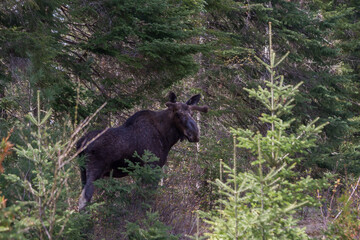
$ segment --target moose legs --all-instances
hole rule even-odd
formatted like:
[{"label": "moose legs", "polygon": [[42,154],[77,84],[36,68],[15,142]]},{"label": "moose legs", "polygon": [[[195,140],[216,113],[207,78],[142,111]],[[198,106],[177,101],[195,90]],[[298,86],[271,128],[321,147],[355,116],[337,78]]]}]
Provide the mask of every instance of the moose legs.
[{"label": "moose legs", "polygon": [[86,204],[90,202],[94,192],[94,186],[93,182],[99,179],[103,176],[104,172],[104,167],[100,166],[96,166],[96,167],[89,165],[91,166],[87,166],[86,175],[86,182],[84,186],[79,200],[79,211],[80,211],[85,208]]}]

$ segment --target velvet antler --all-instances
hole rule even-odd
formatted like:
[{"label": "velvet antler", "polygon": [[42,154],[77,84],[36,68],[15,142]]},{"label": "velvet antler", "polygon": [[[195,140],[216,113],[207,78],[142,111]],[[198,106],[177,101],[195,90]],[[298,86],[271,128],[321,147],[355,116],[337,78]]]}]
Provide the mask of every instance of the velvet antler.
[{"label": "velvet antler", "polygon": [[209,108],[207,107],[209,106],[200,106],[192,105],[190,106],[191,110],[194,110],[202,112],[207,113]]}]

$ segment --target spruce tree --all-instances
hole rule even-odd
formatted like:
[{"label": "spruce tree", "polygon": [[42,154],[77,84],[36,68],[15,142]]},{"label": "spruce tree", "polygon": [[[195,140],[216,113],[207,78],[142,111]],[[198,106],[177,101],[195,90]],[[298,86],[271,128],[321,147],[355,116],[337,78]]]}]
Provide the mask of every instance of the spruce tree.
[{"label": "spruce tree", "polygon": [[234,147],[234,166],[230,167],[225,164],[225,174],[229,177],[224,181],[217,179],[215,183],[222,197],[218,203],[220,208],[215,212],[205,215],[206,222],[210,224],[210,233],[205,234],[212,239],[308,239],[304,230],[297,227],[294,215],[301,205],[315,202],[309,193],[320,182],[313,180],[310,176],[304,177],[296,173],[294,169],[299,160],[299,156],[315,145],[316,138],[325,124],[315,126],[317,119],[297,128],[295,133],[288,132],[295,119],[284,120],[284,116],[290,114],[294,106],[294,99],[301,83],[295,86],[284,84],[284,77],[276,73],[275,68],[286,58],[288,53],[278,60],[272,48],[271,31],[271,23],[269,23],[269,56],[267,60],[257,59],[267,70],[269,79],[264,80],[265,87],[260,86],[255,89],[245,89],[250,95],[262,104],[266,111],[261,114],[259,121],[269,127],[265,134],[247,129],[233,129],[234,143],[238,148],[249,150],[255,160],[251,162],[254,171],[238,172],[237,167],[236,151]]},{"label": "spruce tree", "polygon": [[[339,74],[338,70],[342,63],[343,50],[347,49],[349,54],[353,56],[349,62],[356,63],[356,26],[357,19],[356,4],[353,0],[343,4],[338,1],[290,1],[283,0],[265,1],[261,0],[249,1],[216,1],[208,0],[206,7],[207,12],[205,25],[207,32],[206,38],[211,42],[214,49],[207,57],[205,75],[203,84],[209,96],[210,105],[217,109],[223,125],[229,126],[253,127],[264,133],[267,128],[255,119],[259,112],[264,110],[261,105],[249,98],[243,89],[259,85],[264,86],[262,81],[252,80],[262,78],[263,74],[255,57],[256,55],[265,60],[268,49],[261,44],[266,41],[265,35],[267,22],[272,21],[274,28],[274,34],[278,41],[272,46],[278,53],[283,54],[290,50],[289,56],[278,69],[285,75],[287,83],[295,85],[302,81],[301,92],[296,96],[297,104],[294,109],[295,119],[295,126],[299,126],[320,116],[319,123],[330,122],[324,129],[322,147],[311,151],[311,155],[305,159],[305,168],[316,165],[321,168],[336,170],[343,169],[344,165],[338,162],[352,162],[352,170],[357,171],[355,160],[357,156],[356,152],[348,153],[341,153],[345,143],[357,132],[359,124],[356,114],[358,106],[358,84],[355,80],[353,72],[351,77],[347,74]],[[335,18],[329,18],[327,14],[334,14],[334,12],[321,11],[323,7],[333,6],[336,2],[341,11],[337,12]],[[349,39],[348,44],[338,45],[333,34]],[[339,15],[347,14],[346,21],[340,21]],[[340,31],[334,32],[336,24]]]},{"label": "spruce tree", "polygon": [[[323,25],[331,29],[326,37],[328,43],[337,49],[337,60],[332,63],[328,82],[321,85],[316,92],[322,95],[318,96],[324,99],[323,105],[326,109],[322,116],[328,118],[331,124],[326,129],[326,135],[328,139],[322,146],[315,151],[312,157],[318,166],[342,173],[346,172],[355,174],[360,172],[358,161],[359,155],[356,150],[359,143],[359,128],[360,124],[358,116],[358,104],[360,100],[358,92],[359,91],[360,63],[359,59],[360,53],[359,26],[360,28],[359,13],[360,1],[333,1],[317,1],[323,20]],[[327,98],[328,103],[324,103]]]},{"label": "spruce tree", "polygon": [[38,0],[25,2],[11,1],[1,1],[0,6],[0,98],[0,110],[9,111],[9,108],[15,107],[23,113],[33,109],[31,102],[35,99],[34,92],[39,89],[46,98],[46,104],[54,109],[56,114],[70,111],[75,118],[75,104],[79,103],[78,114],[84,118],[94,111],[106,101],[108,102],[105,112],[118,112],[153,97],[160,98],[162,90],[170,87],[175,83],[197,71],[197,65],[192,56],[204,48],[189,41],[199,32],[195,21],[203,7],[203,1],[163,1],[157,0],[145,1],[141,0],[135,1],[125,0],[119,1],[103,0],[99,1]]}]

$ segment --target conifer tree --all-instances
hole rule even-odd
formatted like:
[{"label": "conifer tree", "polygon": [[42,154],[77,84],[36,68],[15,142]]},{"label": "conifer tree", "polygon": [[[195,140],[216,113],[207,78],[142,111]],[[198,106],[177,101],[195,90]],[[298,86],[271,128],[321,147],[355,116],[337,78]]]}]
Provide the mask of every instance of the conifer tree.
[{"label": "conifer tree", "polygon": [[[161,91],[187,76],[196,73],[197,65],[192,56],[204,47],[189,42],[197,33],[196,19],[203,6],[203,1],[165,1],[155,0],[145,1],[141,0],[135,1],[126,0],[120,1],[100,0],[102,1],[35,0],[37,1],[1,1],[0,6],[0,98],[0,110],[16,106],[20,111],[27,112],[33,108],[29,102],[36,98],[33,93],[40,89],[46,98],[48,104],[57,112],[74,112],[76,101],[76,88],[79,89],[79,115],[84,118],[94,111],[104,102],[108,102],[105,112],[113,112],[132,107],[136,103],[155,96],[159,97]],[[17,87],[10,92],[25,92],[27,95],[16,94],[17,99],[11,98],[9,93],[11,84]]]},{"label": "conifer tree", "polygon": [[271,31],[271,22],[269,28],[269,58],[265,61],[257,57],[258,61],[266,68],[269,78],[264,81],[265,88],[260,86],[256,89],[245,89],[249,95],[261,103],[266,110],[259,119],[261,123],[268,126],[268,130],[263,134],[247,129],[233,129],[234,143],[238,148],[246,149],[253,155],[256,160],[252,161],[253,171],[245,172],[237,172],[237,161],[234,147],[234,167],[232,168],[225,164],[225,174],[229,175],[226,181],[217,179],[215,183],[222,197],[219,203],[219,210],[210,214],[205,214],[206,220],[210,225],[210,231],[207,235],[212,239],[308,239],[304,230],[296,227],[296,220],[293,216],[298,208],[303,205],[315,201],[308,193],[318,182],[309,177],[300,177],[294,170],[295,165],[299,162],[299,156],[315,144],[316,136],[325,125],[315,126],[317,119],[299,127],[295,133],[289,133],[288,131],[295,119],[283,120],[284,115],[291,113],[295,96],[301,83],[295,86],[284,84],[284,77],[276,73],[275,68],[286,58],[288,53],[278,60],[272,48]]},{"label": "conifer tree", "polygon": [[359,28],[360,30],[359,12],[360,2],[351,0],[347,1],[333,1],[318,1],[319,11],[323,19],[323,24],[331,29],[326,37],[327,41],[337,49],[337,60],[332,63],[330,73],[326,83],[322,83],[316,92],[320,94],[318,97],[324,99],[323,108],[327,110],[324,112],[323,117],[327,117],[331,124],[326,129],[326,135],[328,140],[314,152],[312,158],[318,166],[340,172],[356,173],[360,172],[358,161],[359,155],[356,149],[359,143],[359,128],[360,124],[358,116],[358,105],[360,101],[358,92],[359,88],[360,66],[360,51]]},{"label": "conifer tree", "polygon": [[[214,49],[206,61],[205,80],[202,84],[208,93],[210,103],[222,116],[223,125],[229,126],[254,127],[263,132],[267,129],[254,119],[262,109],[261,105],[249,98],[243,89],[259,85],[263,86],[261,81],[252,80],[262,78],[263,74],[254,55],[258,56],[263,60],[269,49],[263,47],[266,26],[268,21],[272,21],[277,42],[272,47],[280,54],[290,53],[286,60],[278,68],[286,78],[286,82],[296,85],[302,81],[301,92],[296,96],[297,104],[294,109],[295,119],[294,126],[299,126],[320,116],[319,123],[330,122],[324,129],[322,147],[313,151],[304,161],[307,167],[316,165],[322,168],[342,170],[344,164],[338,164],[345,161],[355,167],[350,170],[358,171],[354,160],[358,157],[356,152],[348,153],[342,153],[348,139],[353,137],[359,126],[359,121],[356,117],[359,102],[357,94],[359,87],[355,80],[354,75],[339,74],[338,69],[343,63],[342,56],[345,49],[354,56],[347,62],[356,63],[356,24],[357,14],[355,1],[349,1],[345,4],[335,1],[289,1],[283,0],[265,1],[261,0],[247,1],[218,1],[208,0],[206,7],[207,12],[206,17],[207,40],[212,41]],[[334,12],[332,7],[325,12],[321,9],[336,5],[343,11]],[[334,34],[342,36],[342,41],[334,40]],[[335,24],[340,31],[335,34]],[[348,44],[344,44],[344,38],[349,39]],[[342,20],[345,13],[346,21]]]}]

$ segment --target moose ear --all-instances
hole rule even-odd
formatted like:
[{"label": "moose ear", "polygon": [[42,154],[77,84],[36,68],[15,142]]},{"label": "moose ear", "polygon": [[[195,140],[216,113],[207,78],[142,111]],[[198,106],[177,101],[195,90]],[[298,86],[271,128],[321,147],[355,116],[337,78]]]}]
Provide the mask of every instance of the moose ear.
[{"label": "moose ear", "polygon": [[177,98],[174,92],[169,92],[169,102],[176,103],[176,98]]},{"label": "moose ear", "polygon": [[185,103],[188,105],[196,105],[200,100],[201,96],[202,95],[198,94],[193,96]]}]

